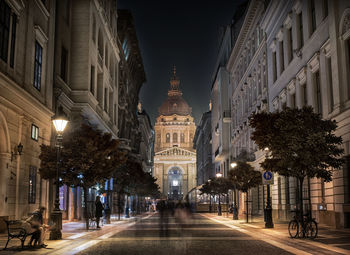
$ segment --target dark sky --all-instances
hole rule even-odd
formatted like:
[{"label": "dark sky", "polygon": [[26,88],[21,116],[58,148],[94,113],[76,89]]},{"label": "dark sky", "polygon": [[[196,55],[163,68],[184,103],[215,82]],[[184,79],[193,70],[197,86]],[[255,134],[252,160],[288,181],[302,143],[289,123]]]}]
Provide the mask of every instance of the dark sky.
[{"label": "dark sky", "polygon": [[192,108],[194,117],[197,124],[199,123],[202,113],[208,110],[212,75],[214,70],[218,50],[220,27],[230,23],[234,14],[234,10],[240,1],[236,0],[213,0],[209,1],[191,0],[118,0],[118,9],[130,9],[133,15],[146,73],[147,82],[142,87],[140,97],[143,106],[150,116],[153,125],[158,114],[158,109],[167,96],[167,92],[169,88],[169,82],[174,64],[177,68],[177,74],[180,80],[180,86],[184,98]]}]

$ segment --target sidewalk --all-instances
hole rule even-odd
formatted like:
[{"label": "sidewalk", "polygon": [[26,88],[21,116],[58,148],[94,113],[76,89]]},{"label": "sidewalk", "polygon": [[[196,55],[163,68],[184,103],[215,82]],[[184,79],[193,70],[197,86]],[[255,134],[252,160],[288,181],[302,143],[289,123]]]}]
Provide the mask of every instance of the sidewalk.
[{"label": "sidewalk", "polygon": [[96,226],[90,228],[86,231],[85,225],[85,221],[63,223],[62,230],[62,240],[49,240],[49,230],[47,234],[45,243],[48,245],[46,249],[40,249],[28,247],[27,245],[31,237],[26,238],[24,249],[21,249],[21,243],[19,239],[15,238],[10,241],[7,250],[3,250],[7,241],[7,233],[0,233],[0,255],[5,254],[15,254],[19,252],[22,254],[61,254],[69,254],[65,251],[80,249],[80,246],[87,245],[85,244],[95,239],[103,240],[116,233],[123,230],[131,224],[133,224],[140,218],[148,217],[153,214],[146,213],[144,214],[128,218],[122,217],[119,222],[116,217],[111,217],[111,224],[105,224],[101,225],[101,229],[97,229]]},{"label": "sidewalk", "polygon": [[226,223],[240,228],[248,231],[252,233],[261,233],[265,235],[277,238],[276,240],[282,240],[291,244],[294,242],[299,244],[301,243],[306,244],[342,254],[350,254],[350,229],[335,229],[325,225],[319,224],[318,227],[318,234],[316,239],[312,240],[305,238],[296,238],[294,239],[290,238],[288,231],[288,222],[274,222],[274,228],[265,228],[265,223],[263,217],[253,217],[253,222],[249,217],[249,224],[243,216],[238,220],[232,220],[232,214],[227,217],[225,213],[221,216],[217,216],[217,214],[211,213],[207,214],[210,218],[217,219]]}]

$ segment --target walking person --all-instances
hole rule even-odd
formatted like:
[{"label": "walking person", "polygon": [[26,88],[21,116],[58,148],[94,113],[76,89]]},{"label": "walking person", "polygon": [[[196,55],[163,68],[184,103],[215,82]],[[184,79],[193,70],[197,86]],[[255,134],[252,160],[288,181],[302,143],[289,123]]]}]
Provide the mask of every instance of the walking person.
[{"label": "walking person", "polygon": [[104,209],[101,201],[100,200],[100,196],[98,196],[96,197],[95,206],[95,210],[96,224],[98,229],[100,228],[99,223],[100,223],[100,219],[103,215],[102,213]]}]

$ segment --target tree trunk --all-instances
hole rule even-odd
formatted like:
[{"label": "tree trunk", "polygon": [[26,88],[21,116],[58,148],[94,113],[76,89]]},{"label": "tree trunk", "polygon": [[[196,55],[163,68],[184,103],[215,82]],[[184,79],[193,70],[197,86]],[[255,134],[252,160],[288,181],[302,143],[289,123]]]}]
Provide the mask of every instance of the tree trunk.
[{"label": "tree trunk", "polygon": [[118,193],[117,201],[118,205],[118,219],[120,222],[121,212],[121,195],[119,191]]},{"label": "tree trunk", "polygon": [[248,223],[249,222],[248,207],[249,203],[248,205],[248,190],[246,193],[246,222]]},{"label": "tree trunk", "polygon": [[299,178],[299,210],[300,216],[299,214],[301,221],[303,218],[303,186],[304,176],[303,178]]},{"label": "tree trunk", "polygon": [[85,187],[83,187],[84,195],[84,215],[86,226],[86,230],[89,230],[89,221],[88,208],[87,197],[88,199],[87,192],[87,188]]}]

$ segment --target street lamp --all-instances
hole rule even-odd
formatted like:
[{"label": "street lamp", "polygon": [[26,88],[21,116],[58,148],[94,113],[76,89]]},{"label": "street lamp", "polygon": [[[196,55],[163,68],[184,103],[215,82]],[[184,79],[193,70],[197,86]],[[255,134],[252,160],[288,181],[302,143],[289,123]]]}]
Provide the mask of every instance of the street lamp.
[{"label": "street lamp", "polygon": [[62,239],[62,235],[61,231],[62,227],[62,212],[60,211],[59,192],[59,173],[60,155],[60,151],[62,147],[63,132],[66,126],[69,121],[67,117],[63,111],[63,107],[59,106],[57,114],[52,117],[52,121],[54,126],[56,130],[56,142],[57,154],[56,177],[56,195],[55,200],[54,209],[51,214],[51,220],[55,223],[55,227],[51,229],[50,236],[50,240],[57,240]]},{"label": "street lamp", "polygon": [[[267,184],[267,201],[265,211],[265,228],[273,228],[274,226],[272,216],[272,208],[271,204],[270,189],[270,184]],[[266,154],[266,158],[268,158],[269,150],[269,149],[267,146],[264,150]]]},{"label": "street lamp", "polygon": [[[220,194],[219,192],[219,196],[218,211],[218,216],[221,216],[222,215],[221,204],[221,200],[220,202],[221,198]],[[216,177],[219,178],[221,178],[223,176],[221,172],[217,172],[219,173],[216,173]]]},{"label": "street lamp", "polygon": [[[233,192],[234,190],[234,195],[233,210],[233,220],[238,220],[238,215],[237,200],[237,196],[236,192],[237,192],[236,186],[235,185]],[[231,167],[232,169],[236,167],[237,165],[237,163],[236,162],[232,162],[231,165]]]}]

